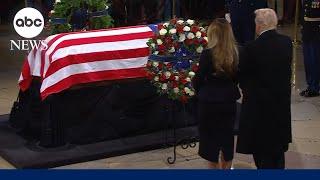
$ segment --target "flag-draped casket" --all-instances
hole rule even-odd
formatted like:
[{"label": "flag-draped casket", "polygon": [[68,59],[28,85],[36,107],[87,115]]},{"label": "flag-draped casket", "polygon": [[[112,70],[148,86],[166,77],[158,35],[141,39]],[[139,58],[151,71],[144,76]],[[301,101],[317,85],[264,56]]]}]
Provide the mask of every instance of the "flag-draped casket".
[{"label": "flag-draped casket", "polygon": [[40,92],[42,100],[54,93],[58,93],[73,86],[81,84],[101,81],[112,80],[128,79],[145,77],[146,73],[144,69],[147,63],[149,54],[149,50],[146,43],[153,35],[152,29],[148,26],[135,26],[133,27],[128,27],[94,31],[68,33],[55,35],[49,37],[44,41],[47,46],[43,46],[37,49],[33,49],[26,58],[19,81],[20,88],[24,91],[28,89],[33,77],[40,77],[41,81],[41,87]]}]

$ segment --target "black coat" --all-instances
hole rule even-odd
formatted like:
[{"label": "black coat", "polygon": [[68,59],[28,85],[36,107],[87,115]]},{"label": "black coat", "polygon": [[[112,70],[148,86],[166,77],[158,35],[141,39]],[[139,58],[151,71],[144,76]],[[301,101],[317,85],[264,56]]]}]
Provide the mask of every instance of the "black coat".
[{"label": "black coat", "polygon": [[235,77],[231,78],[225,75],[214,75],[215,71],[213,67],[212,54],[210,49],[206,49],[202,53],[200,58],[199,69],[193,81],[193,85],[196,91],[199,103],[235,103],[236,100],[240,98],[239,90],[237,86],[237,82]]},{"label": "black coat", "polygon": [[286,36],[278,34],[275,30],[271,30],[264,33],[255,40],[246,46],[240,60],[239,68],[240,74],[240,86],[243,92],[243,103],[241,112],[237,151],[240,153],[251,154],[255,152],[262,152],[287,151],[288,144],[292,141],[291,124],[291,113],[290,109],[291,101],[291,74],[292,52],[292,43],[290,38]]}]

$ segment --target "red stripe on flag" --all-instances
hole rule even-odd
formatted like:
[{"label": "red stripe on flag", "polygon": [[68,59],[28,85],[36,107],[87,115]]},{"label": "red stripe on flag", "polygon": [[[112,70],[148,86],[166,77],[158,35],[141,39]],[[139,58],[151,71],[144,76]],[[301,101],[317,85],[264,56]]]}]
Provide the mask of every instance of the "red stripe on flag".
[{"label": "red stripe on flag", "polygon": [[52,86],[44,90],[41,94],[42,100],[43,100],[47,97],[52,94],[58,93],[71,87],[75,85],[77,85],[87,83],[103,81],[112,80],[130,79],[135,78],[142,78],[146,77],[146,72],[144,68],[132,68],[134,69],[113,70],[97,72],[88,73],[80,74],[73,75],[66,78]]},{"label": "red stripe on flag", "polygon": [[29,63],[27,58],[26,58],[23,65],[22,69],[22,73],[21,74],[23,79],[19,83],[20,89],[23,91],[27,90],[30,86],[32,79],[32,75],[31,75]]},{"label": "red stripe on flag", "polygon": [[65,67],[70,65],[75,64],[85,63],[98,61],[115,60],[128,59],[133,58],[144,57],[148,57],[149,55],[149,49],[147,48],[140,48],[138,49],[123,50],[115,51],[99,52],[83,54],[73,55],[68,56],[59,60],[55,61],[51,64],[50,65],[48,70],[46,73],[45,78],[48,77],[57,71]]},{"label": "red stripe on flag", "polygon": [[[40,74],[43,76],[44,71],[45,57],[46,50],[42,50],[41,53],[41,65]],[[57,40],[66,35],[67,34],[60,34],[58,35],[48,42],[48,47],[49,49],[51,45]]]},{"label": "red stripe on flag", "polygon": [[152,32],[144,32],[140,33],[136,33],[130,34],[108,36],[96,37],[87,38],[75,39],[67,40],[60,43],[59,44],[53,52],[52,55],[58,49],[71,46],[88,44],[99,43],[111,42],[124,41],[135,40],[140,39],[144,39],[151,38],[153,34]]}]

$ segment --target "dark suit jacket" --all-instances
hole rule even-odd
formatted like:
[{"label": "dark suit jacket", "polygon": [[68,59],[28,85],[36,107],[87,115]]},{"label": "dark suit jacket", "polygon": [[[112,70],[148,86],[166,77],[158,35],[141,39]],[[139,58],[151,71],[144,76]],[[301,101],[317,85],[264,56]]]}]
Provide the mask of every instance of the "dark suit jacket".
[{"label": "dark suit jacket", "polygon": [[240,122],[240,128],[237,151],[241,153],[251,153],[264,151],[268,152],[275,151],[286,151],[288,144],[292,141],[291,128],[291,113],[290,109],[291,101],[291,77],[292,47],[292,43],[290,38],[286,36],[278,34],[274,29],[266,32],[259,36],[256,40],[249,44],[244,48],[244,52],[240,58],[239,70],[240,72],[240,86],[243,91],[243,101]]},{"label": "dark suit jacket", "polygon": [[231,12],[231,13],[235,13],[235,15],[253,15],[253,12],[258,9],[267,7],[267,1],[265,0],[240,0],[242,1],[236,0],[225,0],[225,2],[227,10]]},{"label": "dark suit jacket", "polygon": [[211,49],[207,49],[202,52],[200,59],[199,71],[197,72],[193,82],[194,87],[197,93],[198,98],[199,102],[208,103],[235,103],[236,100],[240,98],[240,95],[235,78],[231,78],[225,75],[213,75],[215,72],[213,68]]}]

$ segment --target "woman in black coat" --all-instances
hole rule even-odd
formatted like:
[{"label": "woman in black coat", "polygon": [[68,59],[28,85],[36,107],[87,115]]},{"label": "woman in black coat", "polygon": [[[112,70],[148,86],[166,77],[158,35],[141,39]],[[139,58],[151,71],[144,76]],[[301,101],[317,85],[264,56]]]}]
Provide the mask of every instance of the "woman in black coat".
[{"label": "woman in black coat", "polygon": [[[196,90],[198,98],[198,113],[200,140],[199,155],[209,161],[209,168],[217,168],[230,169],[232,164],[234,148],[234,137],[233,132],[234,122],[236,115],[236,100],[240,98],[240,94],[236,82],[236,78],[238,59],[238,51],[233,34],[231,26],[225,19],[217,19],[209,26],[208,33],[208,49],[203,52],[200,59],[200,68],[194,79],[194,86]],[[220,152],[222,153],[221,158],[219,163],[219,158]]]}]

